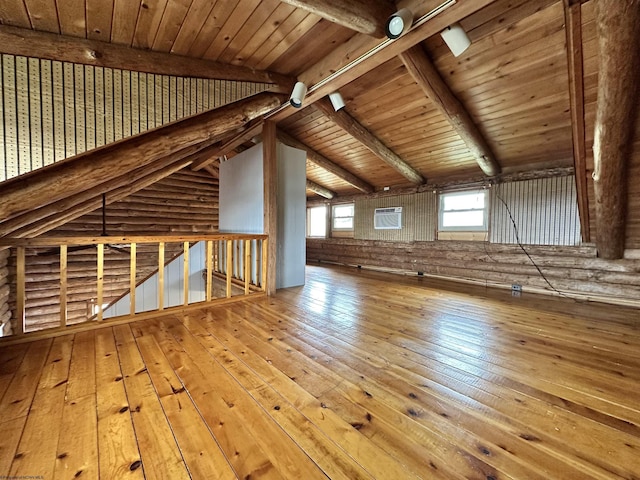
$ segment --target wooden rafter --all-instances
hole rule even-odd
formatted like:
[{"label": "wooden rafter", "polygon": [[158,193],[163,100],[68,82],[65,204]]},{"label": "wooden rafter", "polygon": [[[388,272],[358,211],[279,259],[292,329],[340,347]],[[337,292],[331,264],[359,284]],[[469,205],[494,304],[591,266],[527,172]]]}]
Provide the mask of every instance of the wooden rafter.
[{"label": "wooden rafter", "polygon": [[398,55],[412,77],[425,93],[462,139],[484,173],[489,176],[494,176],[500,173],[500,167],[487,142],[464,106],[457,98],[445,82],[420,45],[417,45]]},{"label": "wooden rafter", "polygon": [[220,157],[226,155],[260,133],[263,127],[262,119],[257,121],[246,126],[229,139],[225,140],[218,148],[212,151],[211,155],[207,158],[203,158],[193,163],[191,169],[195,171],[201,170],[216,161]]},{"label": "wooden rafter", "polygon": [[306,188],[314,193],[327,199],[331,199],[335,197],[336,193],[331,190],[312,181],[307,179],[306,184]]},{"label": "wooden rafter", "polygon": [[[297,77],[309,87],[309,92],[305,98],[304,105],[308,106],[374,69],[411,47],[438,33],[448,26],[460,20],[499,0],[466,0],[454,4],[437,15],[396,40],[382,42],[366,35],[356,35],[349,41],[336,48],[326,57],[309,68]],[[290,106],[286,106],[269,117],[278,123],[299,111]],[[374,54],[364,56],[377,48]]]},{"label": "wooden rafter", "polygon": [[636,111],[640,80],[640,58],[635,47],[640,44],[640,0],[599,0],[596,4],[596,23],[599,48],[598,92],[594,142],[594,180],[596,208],[596,244],[599,256],[606,259],[618,259],[623,257],[625,247],[627,196],[627,159],[631,153],[632,141],[637,115]]},{"label": "wooden rafter", "polygon": [[323,99],[313,105],[333,122],[365,146],[373,153],[407,179],[415,184],[421,184],[426,182],[422,175],[407,163],[403,159],[390,149],[379,139],[363,126],[343,109],[336,112],[331,104],[327,99]]},{"label": "wooden rafter", "polygon": [[262,93],[253,97],[184,119],[121,141],[65,160],[6,181],[0,194],[0,222],[8,220],[16,216],[81,192],[92,189],[114,176],[120,176],[188,147],[208,142],[212,143],[218,140],[220,135],[243,125],[248,121],[263,115],[280,104],[280,97],[275,94]]},{"label": "wooden rafter", "polygon": [[18,55],[97,66],[159,74],[228,80],[272,83],[279,87],[273,90],[288,93],[295,80],[287,76],[271,72],[263,71],[206,60],[147,50],[138,49],[100,41],[83,39],[13,27],[0,25],[0,53]]},{"label": "wooden rafter", "polygon": [[281,0],[284,2],[317,15],[330,21],[341,25],[361,33],[380,38],[385,35],[385,22],[395,11],[393,4],[385,0]]},{"label": "wooden rafter", "polygon": [[340,166],[330,160],[309,147],[305,144],[280,129],[277,134],[280,141],[290,146],[307,152],[307,159],[319,167],[333,174],[364,193],[372,193],[375,188],[357,176]]},{"label": "wooden rafter", "polygon": [[572,125],[573,150],[578,208],[581,225],[582,240],[590,243],[590,226],[586,158],[585,122],[582,35],[581,3],[570,0],[564,0],[565,29],[567,41],[567,50],[569,89]]}]

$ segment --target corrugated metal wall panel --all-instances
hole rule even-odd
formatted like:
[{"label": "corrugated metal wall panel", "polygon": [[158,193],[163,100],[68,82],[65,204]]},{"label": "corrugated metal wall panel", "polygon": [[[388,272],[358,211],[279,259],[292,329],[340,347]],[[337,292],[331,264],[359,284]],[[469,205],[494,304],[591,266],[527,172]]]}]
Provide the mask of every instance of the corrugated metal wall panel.
[{"label": "corrugated metal wall panel", "polygon": [[58,62],[3,54],[0,58],[0,182],[60,160],[181,118],[208,110],[266,90],[269,84],[175,77]]},{"label": "corrugated metal wall panel", "polygon": [[578,210],[574,176],[564,176],[498,184],[492,190],[491,196],[490,243],[518,244],[518,237],[521,244],[542,245],[579,245],[581,241]]},{"label": "corrugated metal wall panel", "polygon": [[[418,194],[411,194],[370,198],[363,198],[355,200],[354,238],[366,240],[401,241],[432,241],[435,237],[435,222],[437,218],[436,203],[436,194],[429,192],[423,192]],[[390,207],[402,207],[402,229],[396,230],[374,230],[374,212],[376,208],[387,208]]]}]

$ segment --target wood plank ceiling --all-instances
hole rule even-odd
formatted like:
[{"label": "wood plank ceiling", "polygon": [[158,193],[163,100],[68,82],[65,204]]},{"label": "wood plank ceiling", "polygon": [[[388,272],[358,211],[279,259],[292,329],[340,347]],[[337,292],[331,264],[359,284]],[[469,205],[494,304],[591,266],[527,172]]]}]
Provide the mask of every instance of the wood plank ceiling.
[{"label": "wood plank ceiling", "polygon": [[[597,51],[595,35],[595,10],[589,2],[568,0],[459,0],[437,16],[411,32],[418,45],[416,53],[430,60],[483,139],[494,163],[493,172],[515,172],[574,165],[574,153],[564,13],[575,5],[582,10],[581,25],[584,32],[584,74],[587,165],[578,180],[587,179],[594,168],[591,151],[597,70]],[[300,78],[314,85],[382,40],[352,30],[291,4],[322,4],[314,0],[140,0],[3,0],[0,4],[0,24],[200,59],[277,74],[279,78]],[[342,196],[375,188],[408,186],[422,181],[437,182],[457,178],[482,177],[481,161],[453,126],[446,109],[431,100],[404,66],[399,46],[386,49],[392,54],[376,54],[376,68],[358,66],[335,82],[346,102],[345,115],[365,129],[419,176],[413,180],[368,147],[313,105],[274,117],[279,128],[323,157],[324,167],[310,157],[307,166],[307,179]],[[454,57],[437,33],[451,21],[459,20],[473,43],[460,57]],[[434,0],[399,0],[389,8],[410,7],[418,17],[443,2]],[[589,182],[589,196],[580,200],[593,211],[594,192]],[[308,98],[311,103],[328,92],[321,86]],[[359,177],[360,188],[344,179],[349,173]],[[414,44],[405,39],[407,48]]]}]

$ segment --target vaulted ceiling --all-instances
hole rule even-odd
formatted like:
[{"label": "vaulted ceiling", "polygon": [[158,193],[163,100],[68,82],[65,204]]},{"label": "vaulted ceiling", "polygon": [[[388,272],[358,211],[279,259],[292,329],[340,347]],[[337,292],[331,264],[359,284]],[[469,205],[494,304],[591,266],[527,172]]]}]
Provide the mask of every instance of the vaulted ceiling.
[{"label": "vaulted ceiling", "polygon": [[[591,180],[598,71],[595,3],[606,0],[407,0],[389,1],[244,0],[2,0],[0,10],[0,50],[5,53],[40,56],[126,68],[134,65],[143,70],[271,82],[276,92],[289,92],[296,78],[311,87],[302,108],[280,107],[266,117],[277,122],[283,140],[309,149],[307,175],[311,191],[330,191],[340,196],[411,185],[577,165],[578,188],[585,239],[595,234],[595,192]],[[392,42],[378,37],[387,12],[409,7],[418,21],[409,33]],[[458,20],[473,43],[461,56],[455,58],[437,33]],[[336,89],[344,96],[346,108],[335,114],[322,98]],[[253,130],[238,138],[224,138],[219,145],[236,148],[256,136]],[[27,30],[53,33],[57,37],[27,36]],[[419,18],[440,6],[441,11],[426,21]],[[640,213],[632,213],[629,222],[640,225]],[[215,162],[215,156],[196,165],[196,169]],[[630,168],[638,168],[638,155],[634,153]],[[215,155],[233,152],[218,148]]]}]

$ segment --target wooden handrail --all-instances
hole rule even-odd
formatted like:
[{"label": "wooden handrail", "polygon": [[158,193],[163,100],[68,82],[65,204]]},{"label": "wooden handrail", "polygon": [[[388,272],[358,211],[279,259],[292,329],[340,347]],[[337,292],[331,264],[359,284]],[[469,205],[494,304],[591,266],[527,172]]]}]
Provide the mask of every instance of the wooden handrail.
[{"label": "wooden handrail", "polygon": [[[15,281],[16,301],[14,317],[15,331],[14,340],[18,336],[37,336],[33,327],[42,328],[42,324],[29,323],[28,281],[33,281],[33,274],[29,275],[29,258],[36,258],[37,249],[59,247],[59,254],[53,249],[54,263],[59,263],[59,293],[47,308],[52,307],[54,302],[59,298],[59,322],[48,313],[45,321],[49,326],[55,322],[55,327],[45,328],[47,334],[57,331],[64,332],[71,328],[78,329],[78,319],[83,323],[97,325],[109,321],[125,321],[147,316],[154,311],[161,312],[193,308],[195,303],[199,305],[239,299],[251,295],[266,293],[267,271],[267,253],[268,236],[264,234],[244,234],[225,233],[221,234],[162,236],[49,237],[26,239],[0,238],[0,247],[16,247],[16,270]],[[88,294],[86,300],[87,314],[78,315],[78,295],[68,277],[76,272],[71,254],[78,246],[90,246],[89,253],[95,260],[94,274],[96,292]],[[136,288],[155,273],[138,272],[139,265],[149,265],[149,261],[137,258],[143,250],[137,248],[138,244],[157,244],[157,306],[144,312],[136,312]],[[114,275],[124,275],[122,266],[118,267],[118,273],[109,273],[109,262],[106,262],[107,244],[125,244],[130,254],[128,278],[128,285],[122,295],[105,294],[104,288],[113,283]],[[182,243],[179,253],[183,255],[182,270],[183,281],[181,290],[182,302],[175,303],[173,293],[169,305],[164,290],[171,278],[166,278],[165,269],[170,262],[176,259],[177,252],[170,253],[165,250],[169,244]],[[202,241],[205,247],[205,259],[201,267],[204,271],[205,289],[202,299],[195,300],[190,288],[189,273],[193,274],[189,260],[191,246]],[[122,311],[119,304],[115,312],[128,311],[125,315],[113,316],[114,310],[109,311],[105,318],[105,311],[129,294],[129,303]],[[214,282],[220,282],[221,291],[214,289]],[[82,253],[84,263],[87,254]]]}]

